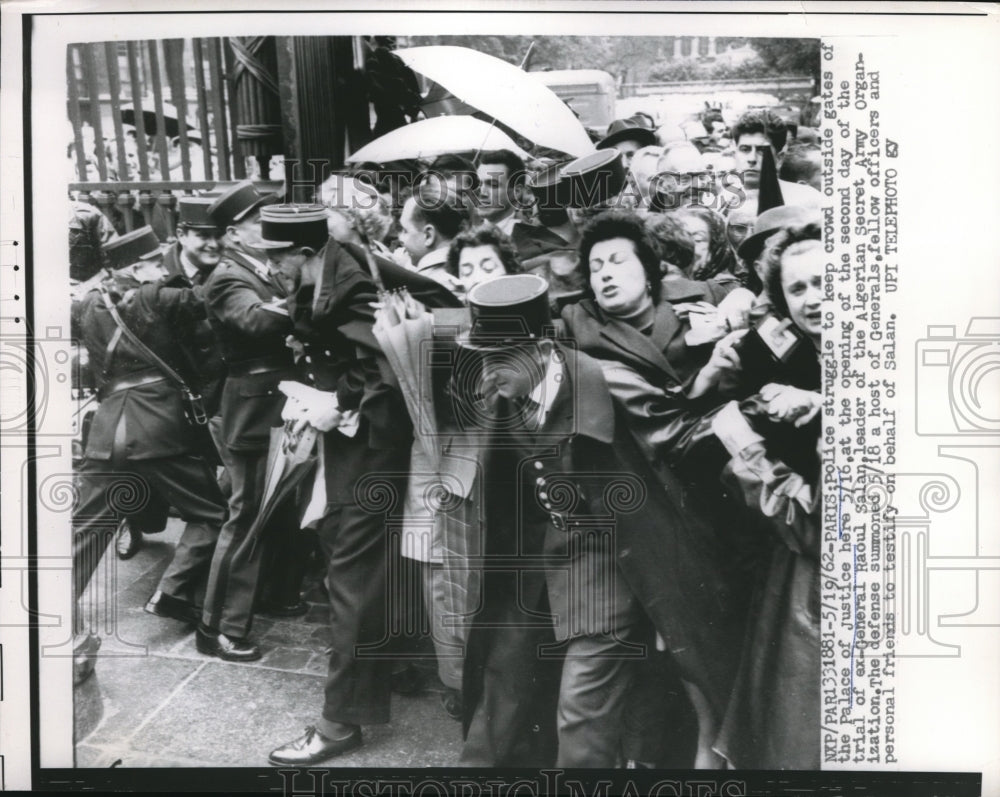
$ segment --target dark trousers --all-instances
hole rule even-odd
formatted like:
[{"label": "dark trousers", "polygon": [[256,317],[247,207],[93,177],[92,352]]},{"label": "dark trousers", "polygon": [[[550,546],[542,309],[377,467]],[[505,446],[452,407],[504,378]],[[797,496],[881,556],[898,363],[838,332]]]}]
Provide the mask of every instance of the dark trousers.
[{"label": "dark trousers", "polygon": [[[485,648],[485,652],[472,653],[473,643],[470,639],[470,660],[482,659],[482,673],[473,673],[467,664],[465,679],[478,678],[479,684],[464,684],[466,696],[476,701],[460,761],[463,766],[494,767],[500,766],[617,767],[621,762],[621,742],[625,708],[635,667],[645,651],[637,644],[641,617],[634,600],[620,581],[611,631],[577,634],[556,646],[551,620],[548,627],[539,627],[539,619],[550,611],[545,597],[528,617],[517,588],[508,584],[485,619],[491,627],[473,628],[476,648]],[[559,748],[554,760],[535,760],[544,747],[544,736],[526,751],[517,744],[534,729],[549,727],[555,719]],[[543,706],[550,716],[532,719]],[[565,653],[561,661],[554,656],[556,649]],[[490,579],[494,587],[500,579]]]},{"label": "dark trousers", "polygon": [[260,509],[265,485],[267,451],[230,451],[228,455],[228,468],[232,485],[229,503],[229,517],[222,527],[211,564],[201,622],[209,628],[240,639],[249,636],[252,625],[254,607],[263,562],[275,555],[289,552],[288,537],[299,532],[294,500],[286,500],[273,514],[267,530],[256,546],[245,545],[248,533]]},{"label": "dark trousers", "polygon": [[[358,725],[388,723],[390,714],[390,687],[393,656],[398,640],[393,637],[391,617],[398,616],[394,598],[399,559],[395,546],[390,545],[390,517],[401,512],[405,487],[404,474],[408,450],[371,450],[363,436],[352,439],[334,432],[326,437],[328,495],[333,497],[317,530],[319,548],[326,566],[325,584],[330,602],[331,643],[322,717],[327,721]],[[371,479],[371,491],[358,483],[363,479]]]},{"label": "dark trousers", "polygon": [[467,711],[475,703],[459,762],[462,767],[521,767],[542,768],[554,766],[557,754],[556,713],[563,659],[556,648],[551,621],[528,620],[523,609],[512,599],[496,612],[490,612],[490,624],[497,624],[496,628],[472,627],[463,685]]},{"label": "dark trousers", "polygon": [[79,599],[113,537],[121,517],[143,518],[151,514],[150,508],[171,504],[187,525],[177,545],[174,558],[161,579],[160,589],[176,597],[191,601],[204,576],[211,558],[211,552],[225,516],[225,505],[209,467],[202,459],[194,456],[177,456],[144,460],[84,460],[78,471],[79,499],[73,517],[74,544],[73,549],[75,598]]}]

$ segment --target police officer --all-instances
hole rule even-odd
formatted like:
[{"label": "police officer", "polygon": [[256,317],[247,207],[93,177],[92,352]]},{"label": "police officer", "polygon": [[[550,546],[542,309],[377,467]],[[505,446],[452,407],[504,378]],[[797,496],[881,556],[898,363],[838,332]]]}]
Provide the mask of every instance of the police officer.
[{"label": "police officer", "polygon": [[[598,362],[551,337],[546,281],[536,275],[512,275],[479,284],[469,294],[473,328],[463,342],[468,351],[481,355],[484,385],[494,396],[483,403],[480,418],[489,446],[484,468],[485,516],[484,599],[471,631],[463,681],[466,737],[460,764],[468,766],[616,767],[625,699],[635,663],[646,655],[643,610],[629,556],[643,540],[656,544],[664,520],[670,519],[652,484],[637,467],[627,429],[616,421],[614,406]],[[543,728],[554,723],[557,730],[557,751],[552,761]]]},{"label": "police officer", "polygon": [[208,464],[200,455],[200,431],[188,421],[182,386],[195,390],[198,378],[189,367],[197,323],[205,318],[205,305],[191,288],[163,285],[162,249],[151,227],[143,227],[106,244],[107,263],[114,273],[113,281],[89,292],[79,306],[79,327],[97,380],[100,403],[91,426],[83,465],[79,468],[80,498],[73,516],[75,595],[80,598],[121,517],[135,517],[152,505],[172,505],[187,525],[176,547],[174,558],[159,582],[156,601],[147,609],[159,615],[191,623],[198,622],[194,595],[202,580],[225,513],[225,504]]},{"label": "police officer", "polygon": [[[164,251],[163,264],[165,271],[164,286],[195,289],[196,296],[202,297],[204,281],[221,259],[222,247],[221,238],[222,232],[206,214],[213,199],[184,196],[178,202],[177,241]],[[224,381],[224,365],[219,348],[207,319],[203,319],[196,324],[191,366],[199,377],[199,387],[211,424],[217,414],[222,385]],[[125,560],[135,555],[142,545],[144,531],[154,532],[163,530],[165,524],[167,507],[163,506],[158,512],[150,512],[149,525],[123,519],[114,541],[118,558]],[[210,461],[217,459],[209,448],[205,453]]]},{"label": "police officer", "polygon": [[[311,426],[321,432],[320,446],[325,472],[327,510],[316,531],[326,568],[325,583],[330,601],[331,641],[322,713],[305,734],[271,752],[271,764],[299,766],[315,764],[361,745],[361,726],[389,722],[391,661],[383,647],[373,651],[388,635],[387,617],[392,611],[386,573],[398,571],[398,554],[389,543],[386,515],[395,506],[401,509],[412,437],[406,406],[385,357],[372,332],[375,287],[369,273],[336,241],[328,237],[323,206],[282,206],[264,209],[263,237],[275,245],[270,257],[284,269],[299,274],[290,304],[296,337],[303,346],[301,379],[318,390],[314,402],[290,401],[284,415],[298,427]],[[383,495],[392,506],[375,506],[367,499],[372,494]]]},{"label": "police officer", "polygon": [[[249,547],[241,546],[259,510],[265,479],[265,469],[271,427],[281,424],[280,414],[285,399],[276,387],[281,380],[294,378],[294,363],[284,340],[293,328],[284,305],[287,291],[280,275],[269,267],[261,247],[260,208],[275,202],[275,197],[261,194],[246,180],[216,198],[206,211],[214,224],[225,230],[223,258],[204,284],[209,320],[219,342],[228,369],[220,404],[221,424],[220,435],[232,483],[229,512],[213,556],[203,612],[196,639],[198,650],[230,661],[250,661],[260,658],[261,650],[249,640],[261,561],[269,555],[268,549],[252,557]],[[294,530],[298,524],[291,512],[275,519]]]}]

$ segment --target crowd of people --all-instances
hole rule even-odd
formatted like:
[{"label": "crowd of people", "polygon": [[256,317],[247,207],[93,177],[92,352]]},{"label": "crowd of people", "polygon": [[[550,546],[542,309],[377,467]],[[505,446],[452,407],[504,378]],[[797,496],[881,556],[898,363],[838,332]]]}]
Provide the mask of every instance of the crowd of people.
[{"label": "crowd of people", "polygon": [[[174,513],[187,525],[145,611],[193,627],[199,652],[228,661],[253,661],[263,654],[252,633],[255,613],[294,617],[308,610],[300,592],[309,561],[320,563],[331,631],[327,680],[307,733],[272,750],[272,765],[311,766],[364,744],[362,728],[390,720],[395,617],[414,610],[427,616],[447,713],[461,723],[463,767],[819,768],[819,444],[822,266],[816,138],[764,109],[751,109],[730,127],[706,112],[703,138],[664,142],[644,115],[616,121],[589,156],[562,162],[524,161],[510,150],[444,154],[428,164],[372,164],[325,180],[312,203],[293,203],[243,182],[206,195],[180,197],[175,241],[162,243],[148,226],[121,234],[76,205],[70,231],[78,279],[72,318],[99,401],[77,469],[80,496],[73,517],[76,598],[79,602],[103,554],[128,558]],[[80,680],[91,672],[97,644],[81,609],[77,623]],[[399,590],[391,577],[404,561],[418,575],[419,595]]]}]

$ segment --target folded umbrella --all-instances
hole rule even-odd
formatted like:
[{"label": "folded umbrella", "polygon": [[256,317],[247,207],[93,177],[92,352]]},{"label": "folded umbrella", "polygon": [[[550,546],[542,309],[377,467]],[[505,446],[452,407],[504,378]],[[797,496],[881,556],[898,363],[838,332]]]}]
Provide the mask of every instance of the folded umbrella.
[{"label": "folded umbrella", "polygon": [[[240,548],[247,548],[251,560],[259,551],[259,544],[275,511],[285,500],[290,500],[293,493],[316,466],[316,456],[312,452],[315,435],[309,440],[301,439],[297,447],[289,448],[284,427],[273,427],[270,431],[270,439],[266,466],[265,487],[258,513]],[[295,533],[298,529],[285,529],[280,531]]]},{"label": "folded umbrella", "polygon": [[376,139],[347,157],[347,163],[360,163],[364,162],[385,163],[405,159],[431,158],[442,154],[489,149],[510,149],[523,158],[529,157],[507,134],[488,123],[470,116],[443,116],[422,120],[400,127]]}]

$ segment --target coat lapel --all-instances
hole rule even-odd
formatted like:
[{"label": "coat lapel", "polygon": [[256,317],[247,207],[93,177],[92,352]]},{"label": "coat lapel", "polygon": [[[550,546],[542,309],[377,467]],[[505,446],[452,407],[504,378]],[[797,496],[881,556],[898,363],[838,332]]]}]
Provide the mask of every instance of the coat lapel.
[{"label": "coat lapel", "polygon": [[229,249],[226,254],[229,259],[241,266],[255,276],[265,287],[269,293],[276,293],[282,297],[287,295],[284,287],[271,277],[268,272],[266,266],[259,266],[237,250]]},{"label": "coat lapel", "polygon": [[679,381],[678,375],[665,356],[666,345],[679,330],[680,325],[668,303],[663,302],[658,308],[651,337],[647,336],[625,323],[609,317],[599,318],[601,337],[624,355],[621,362],[628,364],[637,360],[659,371],[665,372]]}]

